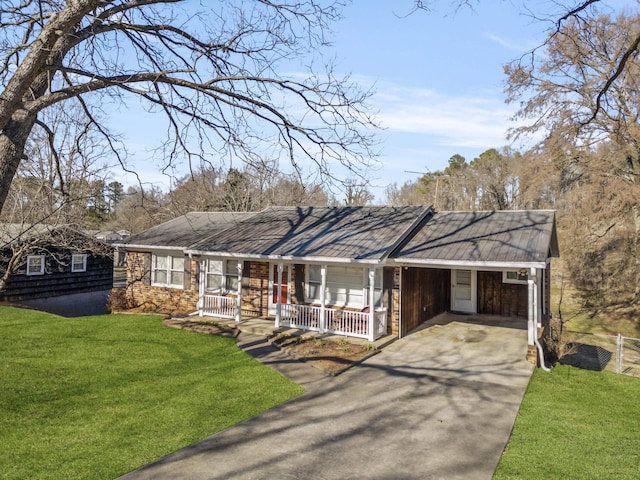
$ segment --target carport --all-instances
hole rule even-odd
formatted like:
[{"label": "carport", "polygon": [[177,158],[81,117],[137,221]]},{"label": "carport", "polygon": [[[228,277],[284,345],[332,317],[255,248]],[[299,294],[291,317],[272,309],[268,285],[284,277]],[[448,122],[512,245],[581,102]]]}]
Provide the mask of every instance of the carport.
[{"label": "carport", "polygon": [[479,315],[476,319],[482,319],[484,315],[527,319],[527,357],[535,361],[537,341],[549,319],[551,257],[559,257],[554,211],[541,210],[537,211],[451,212],[438,212],[392,254],[392,262],[401,269],[400,289],[401,307],[399,333],[400,338],[425,322],[445,312]]}]

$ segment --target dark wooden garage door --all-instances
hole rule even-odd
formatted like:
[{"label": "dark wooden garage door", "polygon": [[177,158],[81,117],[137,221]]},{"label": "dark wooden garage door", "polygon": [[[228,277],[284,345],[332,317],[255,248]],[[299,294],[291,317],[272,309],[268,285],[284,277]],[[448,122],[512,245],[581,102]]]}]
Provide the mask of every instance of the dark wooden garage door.
[{"label": "dark wooden garage door", "polygon": [[402,270],[401,336],[405,334],[431,318],[448,310],[450,303],[450,270],[411,267]]}]

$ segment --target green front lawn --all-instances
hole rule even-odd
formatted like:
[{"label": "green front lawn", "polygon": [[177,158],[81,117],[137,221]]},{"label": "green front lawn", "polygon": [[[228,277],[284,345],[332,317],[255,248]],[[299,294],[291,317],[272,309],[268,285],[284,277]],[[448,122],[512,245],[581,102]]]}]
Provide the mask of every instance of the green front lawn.
[{"label": "green front lawn", "polygon": [[78,478],[111,479],[299,395],[303,389],[238,349],[233,339],[165,328],[159,316],[110,315],[69,319],[32,311],[0,306],[0,478],[22,479],[26,478],[69,479]]},{"label": "green front lawn", "polygon": [[638,400],[640,396],[640,379],[606,372],[594,372],[558,365],[550,374],[538,369],[534,372],[523,401],[509,445],[497,468],[494,480],[509,479],[637,479],[640,471],[640,411]]}]

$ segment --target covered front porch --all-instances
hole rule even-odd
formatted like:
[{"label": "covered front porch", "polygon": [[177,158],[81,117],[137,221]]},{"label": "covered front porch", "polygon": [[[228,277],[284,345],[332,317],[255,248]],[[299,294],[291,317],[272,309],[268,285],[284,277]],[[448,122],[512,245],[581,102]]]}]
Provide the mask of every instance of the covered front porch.
[{"label": "covered front porch", "polygon": [[[233,285],[235,292],[211,292],[206,289],[206,278],[207,266],[203,263],[201,270],[204,274],[201,283],[198,314],[233,321],[237,324],[252,318],[259,318],[271,320],[275,329],[288,328],[314,332],[319,334],[340,335],[372,341],[387,334],[387,309],[379,304],[382,269],[360,267],[367,280],[361,286],[359,297],[366,306],[357,308],[353,305],[330,305],[326,294],[334,292],[327,285],[327,265],[316,265],[319,275],[317,289],[319,298],[313,303],[297,301],[300,297],[304,298],[302,280],[304,273],[294,280],[293,275],[294,265],[282,262],[269,264],[266,278],[263,272],[261,280],[269,282],[258,282],[259,275],[248,278],[242,274],[248,274],[247,262],[239,260],[233,264],[238,276],[226,284]],[[263,308],[256,309],[243,295],[243,287],[252,282],[262,284],[260,288]],[[307,265],[295,264],[303,272]],[[231,270],[231,265],[227,265],[225,269],[226,276]],[[268,315],[263,306],[268,303]],[[299,288],[295,295],[290,292]],[[264,302],[265,295],[269,300]]]},{"label": "covered front porch", "polygon": [[387,318],[386,309],[382,308],[372,311],[355,311],[310,305],[292,304],[280,304],[280,315],[265,317],[250,311],[242,312],[242,306],[238,307],[238,295],[230,296],[211,295],[205,294],[203,307],[199,312],[200,316],[208,316],[231,320],[238,323],[252,319],[260,319],[273,322],[274,328],[285,327],[318,332],[324,334],[342,335],[366,339],[372,341],[386,333],[387,329]]}]

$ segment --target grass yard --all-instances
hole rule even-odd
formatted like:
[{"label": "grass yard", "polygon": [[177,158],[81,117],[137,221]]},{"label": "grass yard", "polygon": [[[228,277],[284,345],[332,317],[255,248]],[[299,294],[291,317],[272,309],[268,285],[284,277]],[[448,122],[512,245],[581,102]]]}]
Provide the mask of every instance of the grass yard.
[{"label": "grass yard", "polygon": [[557,365],[550,374],[538,369],[534,372],[523,401],[509,445],[499,464],[493,480],[512,479],[637,479],[640,471],[640,428],[640,410],[637,405],[640,394],[640,379],[606,372],[595,372]]},{"label": "grass yard", "polygon": [[68,319],[44,313],[0,306],[0,479],[71,479],[78,478],[111,479],[299,395],[303,389],[238,349],[233,339],[162,327],[162,318],[157,316],[111,315]]}]

